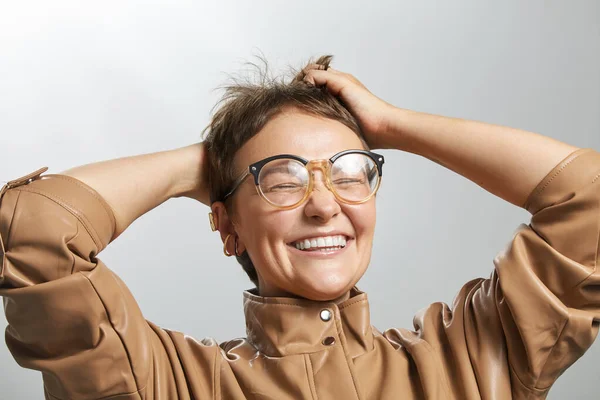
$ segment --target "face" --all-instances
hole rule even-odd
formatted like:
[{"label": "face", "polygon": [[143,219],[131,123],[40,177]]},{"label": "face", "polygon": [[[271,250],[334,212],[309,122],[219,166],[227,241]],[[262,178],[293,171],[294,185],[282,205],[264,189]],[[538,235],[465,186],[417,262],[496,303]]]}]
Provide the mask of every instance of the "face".
[{"label": "face", "polygon": [[[228,216],[222,203],[213,203],[213,211],[218,217],[219,229],[223,240],[228,233],[238,234],[238,254],[247,251],[258,273],[260,294],[266,296],[302,297],[314,300],[343,300],[365,272],[370,260],[375,223],[375,196],[363,204],[349,205],[338,201],[325,185],[325,178],[321,170],[314,169],[314,190],[306,202],[291,210],[277,209],[262,199],[256,190],[253,178],[248,176],[233,195],[232,213]],[[250,140],[237,152],[234,162],[236,170],[240,173],[246,170],[250,164],[270,156],[287,153],[300,156],[308,160],[327,159],[344,150],[365,148],[355,132],[339,122],[310,115],[291,109],[279,114],[267,123],[261,131]],[[302,239],[314,239],[343,235],[347,246],[330,252],[298,250],[294,243]],[[233,240],[229,240],[230,251],[233,251]]]}]

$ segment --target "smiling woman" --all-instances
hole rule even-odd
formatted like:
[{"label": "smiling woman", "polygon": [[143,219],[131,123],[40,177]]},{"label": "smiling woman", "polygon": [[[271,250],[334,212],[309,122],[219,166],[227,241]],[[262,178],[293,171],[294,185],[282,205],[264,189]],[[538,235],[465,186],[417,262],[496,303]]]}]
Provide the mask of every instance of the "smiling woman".
[{"label": "smiling woman", "polygon": [[[230,233],[238,235],[240,252],[246,249],[257,269],[259,292],[267,296],[285,296],[294,295],[315,300],[329,300],[346,295],[366,270],[370,258],[375,222],[375,198],[356,204],[343,203],[328,189],[330,177],[328,170],[312,170],[314,184],[312,192],[301,207],[300,201],[304,196],[298,198],[294,208],[280,210],[256,194],[255,185],[249,180],[237,190],[228,214],[224,206],[216,201],[212,206],[222,235]],[[273,154],[288,154],[294,152],[308,159],[328,159],[341,151],[363,147],[355,133],[341,123],[290,110],[273,117],[258,134],[241,149],[236,156],[236,165],[249,165]],[[341,234],[346,236],[347,243],[344,249],[329,253],[315,252],[299,252],[288,244],[300,239],[308,239]]]},{"label": "smiling woman", "polygon": [[[332,179],[330,166],[334,159],[319,165],[312,163],[310,172],[304,168],[298,169],[300,184],[304,189],[292,195],[287,191],[285,204],[274,205],[284,194],[280,189],[265,194],[266,174],[284,165],[274,160],[264,166],[259,162],[283,154],[295,155],[297,163],[286,163],[285,167],[303,166],[303,158],[328,160],[337,153],[349,149],[364,150],[368,148],[356,119],[326,88],[307,84],[304,80],[306,74],[303,69],[289,84],[262,74],[257,81],[261,83],[243,82],[228,86],[219,108],[206,130],[207,166],[208,183],[212,202],[213,217],[224,241],[231,234],[235,239],[227,243],[250,278],[264,295],[295,295],[316,300],[327,300],[344,296],[364,272],[369,261],[372,236],[375,224],[375,203],[366,196],[362,200],[364,204],[352,201],[344,205],[350,212],[341,214],[355,217],[362,216],[361,221],[350,221],[351,217],[336,218],[334,225],[330,220],[340,212],[338,190],[328,191]],[[304,252],[301,257],[287,244],[298,239],[331,235],[333,231],[339,231],[348,237],[348,249],[331,253]],[[313,269],[304,264],[317,257],[329,259],[328,266],[338,265],[337,273],[333,268],[318,268],[313,261]],[[324,56],[316,61],[317,68],[327,68],[332,56]],[[376,164],[378,155],[367,154],[364,162]],[[364,238],[357,238],[353,222],[358,222],[356,228],[363,230]],[[348,165],[347,157],[339,160],[337,166]],[[240,199],[242,203],[251,202],[251,207],[239,207]],[[299,209],[300,202],[307,199],[309,203]],[[254,175],[254,181],[243,179],[248,175]],[[314,191],[309,197],[309,183]],[[257,271],[255,264],[265,266]]]},{"label": "smiling woman", "polygon": [[[8,322],[7,345],[21,366],[43,371],[46,399],[388,399],[545,398],[555,380],[593,344],[600,320],[600,273],[597,269],[600,210],[600,153],[590,148],[581,149],[537,134],[504,127],[420,113],[395,107],[372,95],[354,76],[329,68],[330,57],[321,57],[288,82],[273,80],[231,85],[206,131],[206,141],[179,149],[85,165],[57,174],[43,175],[45,168],[9,182],[0,192],[0,248],[3,253],[0,286]],[[435,302],[414,317],[414,330],[394,328],[381,332],[371,326],[368,298],[356,286],[369,266],[374,238],[377,190],[382,183],[384,158],[369,148],[386,148],[412,152],[449,168],[504,200],[530,211],[531,223],[520,225],[508,246],[497,255],[490,278],[466,282],[451,305]],[[171,197],[191,197],[211,207],[210,224],[221,233],[225,255],[235,255],[257,288],[243,292],[247,337],[218,343],[211,339],[199,341],[146,321],[127,287],[97,256],[136,219]]]},{"label": "smiling woman", "polygon": [[[262,103],[244,98],[230,99],[222,113],[238,106],[235,102],[246,102],[255,106],[255,113],[247,106],[245,120],[262,117],[264,113],[273,115],[269,121],[245,138],[231,161],[235,175],[248,171],[256,173],[254,181],[248,179],[238,186],[234,194],[212,203],[214,219],[223,239],[229,234],[235,235],[238,246],[238,258],[252,279],[256,273],[255,283],[263,296],[297,296],[315,300],[328,300],[344,297],[364,273],[369,262],[375,222],[374,188],[378,187],[379,173],[374,175],[375,182],[369,182],[363,173],[363,184],[358,186],[359,198],[340,201],[345,193],[340,180],[346,171],[351,171],[352,161],[359,161],[362,167],[377,168],[379,155],[364,151],[364,142],[359,139],[360,132],[353,131],[348,125],[358,130],[357,125],[329,118],[299,108],[283,96],[278,103],[271,100],[283,89],[275,87],[254,86],[254,91],[246,91],[246,96],[253,95],[271,106],[274,110],[266,110]],[[289,244],[300,239],[316,240],[320,237],[344,234],[347,246],[343,249],[326,252],[300,252]],[[206,141],[209,157],[209,166],[222,165],[223,171],[230,170],[227,160],[212,160],[223,157],[219,149],[227,139],[222,138],[219,125],[213,124]],[[300,81],[294,84],[300,86],[311,102],[312,108],[330,110],[328,103],[336,100],[323,90]],[[269,187],[276,183],[289,183],[288,175],[293,175],[293,182],[299,189]],[[231,133],[241,131],[224,115]],[[215,168],[209,168],[209,177],[225,173]],[[303,165],[303,158],[312,160],[310,172]],[[287,173],[277,172],[284,165]],[[325,162],[313,164],[316,158]],[[292,158],[279,158],[293,153]],[[269,98],[266,94],[267,90],[273,92]],[[343,155],[348,150],[357,152]],[[219,196],[213,188],[213,196]]]}]

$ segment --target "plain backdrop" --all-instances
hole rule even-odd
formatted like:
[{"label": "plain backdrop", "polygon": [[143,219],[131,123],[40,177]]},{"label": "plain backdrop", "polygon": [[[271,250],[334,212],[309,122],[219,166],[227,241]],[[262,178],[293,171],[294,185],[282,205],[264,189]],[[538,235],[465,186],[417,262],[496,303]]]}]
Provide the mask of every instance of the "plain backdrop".
[{"label": "plain backdrop", "polygon": [[[402,108],[483,121],[535,131],[577,146],[600,149],[600,3],[596,1],[400,1],[132,1],[128,0],[95,2],[0,0],[0,180],[8,181],[47,165],[52,174],[80,164],[174,148],[197,142],[220,92],[213,90],[261,51],[276,71],[286,71],[288,65],[299,67],[311,57],[333,53],[333,67],[356,75],[373,93]],[[462,285],[475,277],[490,277],[495,255],[503,249],[520,223],[529,222],[529,213],[494,196],[468,180],[424,158],[400,151],[383,151],[386,158],[384,178],[378,197],[378,219],[370,268],[358,286],[369,294],[373,325],[381,330],[392,327],[412,327],[412,315],[436,300],[450,303]],[[253,287],[234,259],[223,257],[220,237],[209,229],[206,207],[189,199],[172,199],[139,219],[99,257],[123,278],[137,299],[147,319],[198,338],[210,336],[221,341],[245,335],[241,291]],[[555,385],[548,398],[597,399],[600,388],[600,345],[596,344]],[[43,399],[40,372],[21,369],[0,341],[0,399]],[[2,312],[0,326],[7,326]]]}]

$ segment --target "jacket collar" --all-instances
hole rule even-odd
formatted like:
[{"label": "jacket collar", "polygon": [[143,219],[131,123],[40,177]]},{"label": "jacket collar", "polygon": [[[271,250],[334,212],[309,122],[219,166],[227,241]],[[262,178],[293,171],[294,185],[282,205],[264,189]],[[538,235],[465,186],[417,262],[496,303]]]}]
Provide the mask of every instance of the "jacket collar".
[{"label": "jacket collar", "polygon": [[[350,298],[338,304],[333,303],[282,297],[263,297],[258,295],[256,289],[244,290],[244,310],[246,322],[247,339],[254,347],[267,356],[284,356],[296,354],[311,353],[324,350],[331,346],[343,345],[352,358],[373,349],[373,334],[370,322],[370,314],[367,294],[354,287],[350,293]],[[331,319],[324,321],[321,317],[324,310],[330,310]]]}]

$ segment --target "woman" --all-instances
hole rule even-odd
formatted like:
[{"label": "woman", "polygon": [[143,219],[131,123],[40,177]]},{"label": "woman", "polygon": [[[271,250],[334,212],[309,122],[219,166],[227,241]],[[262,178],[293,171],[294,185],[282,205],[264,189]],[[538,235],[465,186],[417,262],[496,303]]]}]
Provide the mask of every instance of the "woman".
[{"label": "woman", "polygon": [[[592,149],[580,149],[534,133],[476,122],[436,116],[396,108],[373,96],[354,76],[329,68],[330,56],[308,65],[290,84],[275,82],[232,86],[208,128],[205,142],[179,149],[86,165],[55,174],[42,175],[46,167],[8,183],[1,191],[0,230],[4,255],[0,290],[8,319],[7,344],[19,365],[43,371],[46,399],[404,399],[545,398],[553,382],[593,344],[600,317],[600,273],[595,269],[598,256],[600,185],[600,154]],[[415,316],[415,330],[390,329],[382,333],[370,326],[367,296],[355,286],[369,265],[375,222],[375,197],[383,175],[384,158],[369,148],[406,150],[444,165],[496,195],[531,212],[530,225],[522,224],[505,250],[495,257],[492,277],[466,283],[451,307],[437,302]],[[208,338],[199,342],[181,333],[162,329],[144,318],[126,286],[95,256],[139,217],[171,197],[189,196],[211,206],[210,223],[223,239],[225,256],[235,255],[257,288],[243,293],[248,337],[219,344]]]}]

